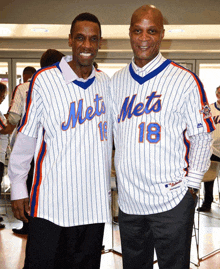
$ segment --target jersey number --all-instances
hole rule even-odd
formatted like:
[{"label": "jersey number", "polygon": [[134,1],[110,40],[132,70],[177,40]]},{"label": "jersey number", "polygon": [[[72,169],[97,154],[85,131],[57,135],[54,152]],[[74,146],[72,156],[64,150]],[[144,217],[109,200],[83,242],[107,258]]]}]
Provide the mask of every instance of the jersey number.
[{"label": "jersey number", "polygon": [[[151,123],[147,126],[146,131],[146,138],[149,143],[158,143],[160,141],[161,131],[160,125],[156,123]],[[142,143],[144,142],[145,132],[145,123],[141,123],[138,127],[139,127],[139,142]]]},{"label": "jersey number", "polygon": [[107,140],[107,122],[102,123],[101,121],[98,125],[99,130],[100,134],[100,137],[101,141]]}]

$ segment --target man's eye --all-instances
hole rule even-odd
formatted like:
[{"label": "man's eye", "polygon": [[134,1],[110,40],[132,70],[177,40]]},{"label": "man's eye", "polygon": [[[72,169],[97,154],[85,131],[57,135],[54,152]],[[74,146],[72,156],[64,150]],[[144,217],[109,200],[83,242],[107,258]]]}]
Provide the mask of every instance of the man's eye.
[{"label": "man's eye", "polygon": [[95,42],[99,39],[96,37],[92,37],[91,40]]},{"label": "man's eye", "polygon": [[156,32],[156,30],[152,29],[151,28],[148,32],[151,34],[155,34]]},{"label": "man's eye", "polygon": [[133,32],[137,33],[141,33],[141,30],[139,29],[135,29],[135,31]]},{"label": "man's eye", "polygon": [[76,39],[80,41],[84,40],[83,39],[83,37],[81,36],[77,36]]}]

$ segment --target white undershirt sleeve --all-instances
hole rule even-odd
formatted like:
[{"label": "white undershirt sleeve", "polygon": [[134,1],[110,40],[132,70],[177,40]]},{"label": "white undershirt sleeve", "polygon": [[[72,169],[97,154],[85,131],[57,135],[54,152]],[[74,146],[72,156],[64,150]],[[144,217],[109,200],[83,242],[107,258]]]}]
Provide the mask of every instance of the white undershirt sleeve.
[{"label": "white undershirt sleeve", "polygon": [[11,200],[15,200],[27,198],[28,196],[26,182],[29,170],[30,170],[30,164],[34,155],[36,144],[36,138],[30,137],[25,135],[21,133],[18,133],[12,152],[10,156],[8,168],[8,174],[11,184]]},{"label": "white undershirt sleeve", "polygon": [[13,112],[9,112],[8,118],[8,122],[12,124],[13,125],[19,124],[18,123],[21,118],[21,116]]},{"label": "white undershirt sleeve", "polygon": [[187,178],[188,180],[188,187],[191,187],[196,189],[200,189],[201,182],[205,173],[208,169],[210,165],[211,149],[212,138],[211,133],[201,133],[201,134],[190,136],[190,142],[189,163],[189,169]]}]

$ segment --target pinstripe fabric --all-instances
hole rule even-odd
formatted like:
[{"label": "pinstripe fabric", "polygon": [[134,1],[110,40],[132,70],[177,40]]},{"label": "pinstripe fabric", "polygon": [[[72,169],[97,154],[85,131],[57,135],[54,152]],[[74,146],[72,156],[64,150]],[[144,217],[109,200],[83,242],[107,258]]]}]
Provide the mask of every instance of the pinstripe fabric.
[{"label": "pinstripe fabric", "polygon": [[[20,85],[23,85],[21,83],[15,87],[12,93],[12,95],[11,102],[13,100],[15,95],[16,95],[17,90]],[[8,111],[9,113],[11,106],[10,104]]]},{"label": "pinstripe fabric", "polygon": [[216,130],[212,133],[213,137],[213,142],[212,146],[213,152],[212,152],[215,156],[220,157],[220,107],[216,102],[210,105],[212,115],[216,128]]},{"label": "pinstripe fabric", "polygon": [[14,90],[12,96],[12,98],[8,112],[12,112],[17,114],[21,116],[23,116],[25,111],[25,102],[27,97],[27,93],[29,88],[30,82],[26,82],[22,84],[19,84]]},{"label": "pinstripe fabric", "polygon": [[[214,130],[214,125],[211,118],[207,118],[208,113],[202,112],[205,104],[208,104],[205,98],[205,93],[199,80],[196,76],[187,70],[164,58],[160,54],[143,68],[138,68],[133,62],[129,65],[116,73],[113,77],[111,83],[111,91],[114,128],[113,126],[115,145],[116,149],[115,156],[115,164],[118,182],[119,192],[119,204],[120,208],[124,213],[133,214],[148,214],[157,213],[172,209],[181,201],[186,192],[187,188],[186,169],[188,168],[189,146],[189,136],[193,136]],[[132,73],[136,73],[136,78]],[[154,70],[158,70],[156,74]]]},{"label": "pinstripe fabric", "polygon": [[31,193],[31,215],[37,217],[46,219],[54,223],[64,227],[95,223],[110,222],[110,183],[109,181],[111,156],[110,149],[111,140],[107,139],[106,133],[103,128],[108,119],[108,92],[109,78],[102,72],[96,72],[95,79],[93,83],[84,90],[73,82],[66,84],[59,66],[55,65],[51,67],[42,69],[37,72],[32,79],[27,99],[27,110],[22,122],[19,131],[31,137],[38,137],[35,156],[35,165],[34,180]]},{"label": "pinstripe fabric", "polygon": [[[4,163],[5,165],[5,156],[8,143],[8,135],[6,135],[0,134],[0,162]],[[0,114],[0,130],[1,130],[6,127],[7,123],[7,121],[5,117],[2,113],[1,111]]]}]

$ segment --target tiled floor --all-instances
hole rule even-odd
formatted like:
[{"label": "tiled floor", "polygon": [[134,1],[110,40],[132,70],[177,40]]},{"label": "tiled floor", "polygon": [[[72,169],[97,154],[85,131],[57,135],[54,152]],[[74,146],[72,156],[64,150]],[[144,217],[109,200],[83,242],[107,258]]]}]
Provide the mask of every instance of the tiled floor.
[{"label": "tiled floor", "polygon": [[[7,225],[5,229],[0,230],[0,269],[18,269],[22,268],[23,264],[26,241],[26,236],[17,236],[12,233],[12,227],[17,227],[21,226],[21,222],[15,219],[12,214],[10,207],[7,207],[7,213],[4,217],[4,224]],[[211,212],[206,214],[202,213],[199,215],[200,221],[200,228],[199,232],[200,236],[199,243],[200,248],[199,253],[200,258],[204,256],[208,253],[219,248],[220,248],[220,206],[216,204],[213,204]],[[104,244],[106,250],[113,249],[121,253],[119,230],[117,225],[113,225],[108,224],[105,229]],[[122,269],[122,258],[119,256],[110,252],[102,255],[101,264],[101,269]],[[200,262],[200,269],[220,269],[220,250],[218,253],[208,257]],[[193,237],[192,240],[191,261],[198,264],[195,237]],[[5,213],[5,206],[0,206],[0,215]],[[198,215],[196,212],[195,224],[198,225]],[[194,269],[197,268],[192,262],[190,268]],[[154,264],[154,269],[158,269],[158,264]]]}]

